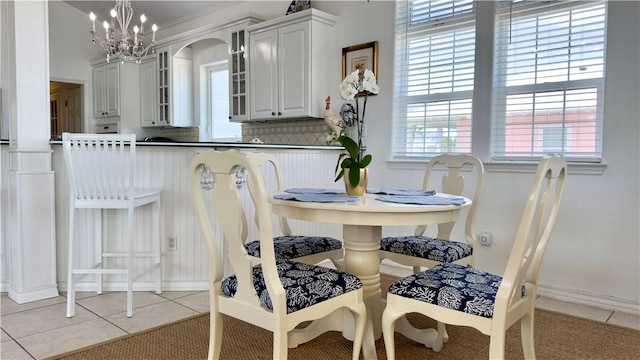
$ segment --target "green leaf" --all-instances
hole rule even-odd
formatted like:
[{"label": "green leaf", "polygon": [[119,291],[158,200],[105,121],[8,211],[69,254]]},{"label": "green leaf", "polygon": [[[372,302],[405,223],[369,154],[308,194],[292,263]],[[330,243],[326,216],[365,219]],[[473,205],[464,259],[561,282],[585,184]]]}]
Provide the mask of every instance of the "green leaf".
[{"label": "green leaf", "polygon": [[350,182],[352,187],[357,187],[360,181],[360,166],[357,162],[353,162],[351,166],[348,168],[350,169],[349,176],[349,180]]},{"label": "green leaf", "polygon": [[337,176],[336,177],[334,181],[335,182],[342,178],[344,174],[344,170],[341,170]]},{"label": "green leaf", "polygon": [[349,154],[350,158],[357,159],[358,151],[358,146],[356,142],[348,136],[342,135],[337,139]]},{"label": "green leaf", "polygon": [[337,171],[342,168],[342,159],[348,155],[345,153],[343,153],[339,155],[335,170],[334,171],[335,173],[339,172]]},{"label": "green leaf", "polygon": [[360,163],[361,168],[365,168],[366,167],[370,164],[372,160],[372,156],[369,154],[365,156]]}]

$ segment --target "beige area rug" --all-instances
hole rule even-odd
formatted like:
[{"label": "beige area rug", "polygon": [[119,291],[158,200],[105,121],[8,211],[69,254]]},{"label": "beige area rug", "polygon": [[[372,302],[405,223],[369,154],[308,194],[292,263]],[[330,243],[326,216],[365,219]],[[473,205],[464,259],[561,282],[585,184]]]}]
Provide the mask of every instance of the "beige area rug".
[{"label": "beige area rug", "polygon": [[[640,331],[615,326],[542,310],[536,310],[535,321],[535,332],[536,354],[538,359],[592,359],[596,360],[617,359],[640,359]],[[159,360],[206,359],[208,350],[209,328],[209,315],[205,314],[147,331],[127,336],[51,358],[68,360],[125,359],[148,359]],[[396,359],[488,359],[489,338],[472,328],[448,326],[449,340],[438,354],[396,333]],[[221,359],[237,360],[260,359],[272,359],[272,333],[268,331],[230,317],[225,317]],[[310,342],[288,351],[289,359],[312,360],[334,360],[351,358],[351,342],[346,340],[337,332],[328,332]],[[506,359],[524,359],[518,322],[507,331]],[[409,320],[421,327],[435,327],[435,321],[412,313]],[[376,343],[378,359],[386,359],[383,339],[378,339]],[[392,278],[383,276],[383,289],[387,288]]]}]

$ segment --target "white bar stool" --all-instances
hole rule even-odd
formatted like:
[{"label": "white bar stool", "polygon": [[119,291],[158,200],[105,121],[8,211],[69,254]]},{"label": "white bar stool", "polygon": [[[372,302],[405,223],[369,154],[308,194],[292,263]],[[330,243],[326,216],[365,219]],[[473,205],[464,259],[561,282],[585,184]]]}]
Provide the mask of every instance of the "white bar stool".
[{"label": "white bar stool", "polygon": [[[133,312],[133,283],[141,276],[151,271],[155,272],[155,286],[157,295],[161,293],[162,280],[160,219],[161,189],[134,189],[136,134],[79,134],[63,133],[63,148],[70,189],[69,220],[67,318],[75,315],[75,289],[76,275],[97,274],[97,293],[102,294],[102,279],[104,274],[125,274],[127,283],[127,317],[131,317]],[[76,209],[96,209],[96,229],[94,239],[78,239],[78,241],[95,241],[96,263],[90,267],[77,267],[74,257],[74,226]],[[126,249],[115,252],[104,251],[108,246],[104,243],[102,227],[102,213],[108,209],[127,210],[127,228],[125,239]],[[135,221],[135,208],[152,204],[153,219],[151,236],[153,240],[152,251],[144,252],[134,252],[133,226]],[[134,271],[134,259],[140,257],[153,258],[152,265],[144,267],[137,272]],[[125,258],[124,266],[110,267],[105,265],[109,258]]]}]

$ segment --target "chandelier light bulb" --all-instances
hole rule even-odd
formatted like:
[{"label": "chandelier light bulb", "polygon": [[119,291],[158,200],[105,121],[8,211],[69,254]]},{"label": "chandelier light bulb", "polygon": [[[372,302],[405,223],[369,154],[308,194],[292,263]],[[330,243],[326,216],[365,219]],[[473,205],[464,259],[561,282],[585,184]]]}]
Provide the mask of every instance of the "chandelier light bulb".
[{"label": "chandelier light bulb", "polygon": [[89,15],[90,19],[92,22],[92,32],[95,33],[95,24],[96,16],[92,11]]},{"label": "chandelier light bulb", "polygon": [[141,24],[142,23],[144,24],[146,22],[146,18],[145,14],[142,14],[140,17]]},{"label": "chandelier light bulb", "polygon": [[106,20],[103,22],[103,26],[105,29],[105,36],[106,40],[109,40],[109,24]]},{"label": "chandelier light bulb", "polygon": [[110,14],[112,18],[113,16],[113,18],[117,17],[117,13],[115,9],[111,9]]},{"label": "chandelier light bulb", "polygon": [[133,27],[134,35],[134,45],[137,45],[138,41],[138,37],[139,29],[137,25]]},{"label": "chandelier light bulb", "polygon": [[152,37],[152,44],[156,42],[155,41],[156,32],[158,28],[156,24],[153,24],[152,27],[153,34]]}]

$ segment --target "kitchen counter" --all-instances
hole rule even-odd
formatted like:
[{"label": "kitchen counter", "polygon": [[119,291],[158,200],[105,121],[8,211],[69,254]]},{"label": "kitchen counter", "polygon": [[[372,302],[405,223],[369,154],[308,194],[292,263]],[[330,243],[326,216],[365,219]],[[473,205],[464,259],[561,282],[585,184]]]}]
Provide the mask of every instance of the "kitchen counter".
[{"label": "kitchen counter", "polygon": [[[198,148],[231,148],[254,149],[288,149],[311,150],[342,150],[342,146],[322,145],[303,145],[281,144],[257,143],[229,142],[171,142],[149,141],[138,141],[136,146],[165,147],[175,147]],[[63,141],[57,140],[53,140],[49,142],[52,145],[61,145]],[[8,140],[0,140],[0,144],[8,144]]]}]

